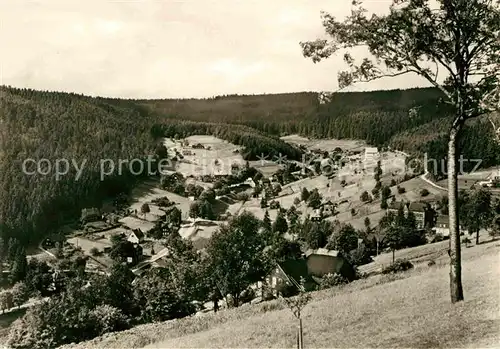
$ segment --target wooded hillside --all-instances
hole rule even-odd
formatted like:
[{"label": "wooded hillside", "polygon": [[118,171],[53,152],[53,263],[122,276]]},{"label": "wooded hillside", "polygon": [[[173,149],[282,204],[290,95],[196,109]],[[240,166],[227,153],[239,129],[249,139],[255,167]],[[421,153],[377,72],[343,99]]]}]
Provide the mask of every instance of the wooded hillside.
[{"label": "wooded hillside", "polygon": [[[1,236],[17,235],[26,243],[36,241],[69,218],[79,214],[81,208],[99,205],[102,199],[130,189],[138,178],[123,170],[122,175],[108,176],[104,182],[99,179],[100,159],[129,159],[142,158],[154,152],[159,137],[183,137],[195,134],[211,134],[245,147],[245,158],[254,160],[257,155],[282,153],[290,158],[300,159],[300,150],[278,139],[279,135],[295,133],[310,137],[327,138],[352,138],[363,139],[374,145],[390,145],[408,151],[428,151],[435,156],[445,156],[446,131],[449,123],[445,105],[440,104],[440,94],[434,89],[421,89],[335,94],[329,104],[319,104],[316,93],[305,93],[245,96],[223,96],[210,99],[130,100],[95,98],[72,94],[0,87],[0,206]],[[470,136],[464,137],[466,156],[485,159],[482,165],[490,165],[500,162],[498,145],[490,141],[491,127],[486,121],[479,121],[470,126]],[[22,170],[22,162],[29,158],[36,160],[47,159],[53,164],[56,159],[65,158],[80,165],[86,161],[81,177],[75,181],[76,171],[72,165],[68,174],[57,181],[53,172],[48,175],[25,175]]]}]

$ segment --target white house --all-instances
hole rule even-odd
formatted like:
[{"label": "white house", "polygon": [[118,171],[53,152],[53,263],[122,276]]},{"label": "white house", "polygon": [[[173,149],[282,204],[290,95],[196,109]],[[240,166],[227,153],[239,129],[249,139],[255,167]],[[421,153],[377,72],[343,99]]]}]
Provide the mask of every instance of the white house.
[{"label": "white house", "polygon": [[500,179],[500,168],[499,170],[493,171],[487,178],[487,180],[478,182],[477,185],[481,187],[492,187],[494,183],[494,181],[499,181]]},{"label": "white house", "polygon": [[379,148],[373,147],[367,147],[366,149],[365,147],[364,159],[365,161],[370,162],[378,160],[380,156],[378,149]]},{"label": "white house", "polygon": [[256,186],[256,184],[253,179],[249,177],[250,178],[246,178],[248,179],[244,181],[244,184],[246,184],[250,186],[251,188],[255,188]]},{"label": "white house", "polygon": [[[435,226],[432,230],[437,234],[441,234],[442,236],[446,237],[450,235],[449,222],[449,216],[445,215],[439,215],[436,220]],[[465,233],[468,234],[468,230],[464,230],[462,226],[460,226],[460,231]]]},{"label": "white house", "polygon": [[492,172],[488,179],[492,180],[490,181],[500,180],[500,169],[497,170]]}]

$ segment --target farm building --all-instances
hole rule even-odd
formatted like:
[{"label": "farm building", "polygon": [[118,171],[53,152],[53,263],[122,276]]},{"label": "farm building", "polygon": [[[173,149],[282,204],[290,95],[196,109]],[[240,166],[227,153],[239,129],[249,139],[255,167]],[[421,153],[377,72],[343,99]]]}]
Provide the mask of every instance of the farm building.
[{"label": "farm building", "polygon": [[367,162],[373,162],[378,160],[380,156],[378,149],[379,148],[373,147],[367,147],[366,149],[365,147],[364,160]]},{"label": "farm building", "polygon": [[98,208],[83,208],[81,212],[81,223],[84,224],[91,222],[99,221],[103,218]]},{"label": "farm building", "polygon": [[410,202],[412,203],[404,202],[394,202],[389,205],[388,211],[396,215],[401,206],[402,206],[404,210],[405,216],[410,212],[414,214],[416,222],[417,229],[423,229],[427,226],[430,227],[434,226],[435,221],[434,212],[431,207],[427,204],[422,202]]},{"label": "farm building", "polygon": [[297,260],[291,259],[284,262],[276,264],[275,268],[267,275],[264,284],[260,282],[256,285],[261,291],[263,297],[266,291],[266,288],[275,296],[281,295],[286,296],[296,292],[302,288],[301,279],[304,279],[304,289],[307,291],[313,290],[317,284],[315,282],[310,275],[307,264],[306,259],[299,259]]},{"label": "farm building", "polygon": [[134,229],[128,236],[127,240],[130,242],[134,244],[139,244],[143,242],[144,240],[144,233],[139,229]]},{"label": "farm building", "polygon": [[[449,222],[449,216],[447,215],[441,215],[437,217],[436,222],[436,223],[433,229],[432,229],[435,234],[440,234],[445,237],[449,236],[450,235]],[[460,229],[461,233],[467,233],[463,226],[460,226]]]},{"label": "farm building", "polygon": [[348,262],[338,251],[325,249],[324,247],[316,250],[308,250],[305,254],[307,261],[307,267],[310,275],[317,277],[322,277],[328,274],[340,274],[350,280],[353,280],[355,276],[355,272],[353,267]]}]

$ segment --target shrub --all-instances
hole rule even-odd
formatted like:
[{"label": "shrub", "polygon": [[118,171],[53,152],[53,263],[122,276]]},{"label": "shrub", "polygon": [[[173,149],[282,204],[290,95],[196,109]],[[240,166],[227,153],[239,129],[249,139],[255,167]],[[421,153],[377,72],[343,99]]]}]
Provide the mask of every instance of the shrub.
[{"label": "shrub", "polygon": [[384,210],[388,208],[388,204],[386,199],[383,199],[381,202],[380,207],[382,207],[380,208]]},{"label": "shrub", "polygon": [[280,203],[277,201],[273,200],[269,205],[270,209],[279,209],[280,207]]},{"label": "shrub", "polygon": [[403,187],[397,186],[397,190],[399,194],[404,194],[406,191],[407,190]]},{"label": "shrub", "polygon": [[349,257],[349,261],[352,265],[357,266],[367,264],[373,261],[370,255],[370,251],[364,244],[362,245],[356,249],[350,252]]},{"label": "shrub", "polygon": [[292,285],[282,285],[278,290],[282,297],[287,298],[292,297],[298,294],[299,292],[298,288],[296,286]]},{"label": "shrub", "polygon": [[94,309],[90,313],[90,318],[93,320],[99,335],[110,332],[118,331],[126,329],[129,327],[129,322],[127,318],[120,309],[105,304],[103,305],[99,305]]},{"label": "shrub", "polygon": [[293,202],[295,206],[296,205],[299,205],[301,202],[300,198],[296,197],[298,198],[295,198]]},{"label": "shrub", "polygon": [[275,299],[275,297],[270,288],[265,288],[263,292],[262,299],[263,301],[267,301]]},{"label": "shrub", "polygon": [[242,193],[238,193],[236,197],[238,201],[248,201],[250,197],[249,198],[249,194],[244,192],[240,192]]},{"label": "shrub", "polygon": [[391,187],[396,185],[396,183],[395,179],[392,179],[390,183],[390,185]]},{"label": "shrub", "polygon": [[432,243],[443,241],[445,240],[445,237],[440,233],[436,233],[430,240],[431,244]]},{"label": "shrub", "polygon": [[366,191],[365,191],[361,194],[360,199],[363,202],[369,202],[370,200],[370,196],[368,192]]},{"label": "shrub", "polygon": [[160,207],[167,207],[173,205],[173,202],[169,202],[171,201],[166,196],[164,197],[157,198],[151,201],[153,202],[151,203],[155,204]]},{"label": "shrub", "polygon": [[430,194],[428,190],[424,188],[424,189],[421,190],[420,193],[421,196],[424,197],[428,196]]},{"label": "shrub", "polygon": [[489,231],[489,235],[494,238],[498,237],[499,235],[500,237],[500,229],[499,229],[497,227],[493,228],[493,229]]},{"label": "shrub", "polygon": [[249,303],[256,297],[256,294],[254,290],[250,288],[247,289],[241,293],[240,298],[240,304]]},{"label": "shrub", "polygon": [[276,301],[274,302],[270,302],[264,303],[260,309],[260,311],[265,313],[266,312],[283,309],[283,304],[280,302],[276,302]]},{"label": "shrub", "polygon": [[403,272],[411,269],[414,267],[412,263],[410,261],[398,259],[394,263],[387,267],[383,268],[382,273],[385,274],[390,274],[394,273]]},{"label": "shrub", "polygon": [[429,260],[427,265],[430,267],[437,265],[435,264],[437,263],[433,260]]},{"label": "shrub", "polygon": [[462,243],[466,245],[467,248],[472,242],[468,237],[464,237],[462,240]]},{"label": "shrub", "polygon": [[90,249],[90,253],[92,256],[96,256],[100,255],[100,254],[99,250],[95,247],[94,247]]},{"label": "shrub", "polygon": [[334,273],[336,274],[328,274],[323,277],[320,283],[319,287],[321,290],[331,288],[337,286],[343,285],[348,283],[348,280],[344,277],[342,275],[338,274]]}]

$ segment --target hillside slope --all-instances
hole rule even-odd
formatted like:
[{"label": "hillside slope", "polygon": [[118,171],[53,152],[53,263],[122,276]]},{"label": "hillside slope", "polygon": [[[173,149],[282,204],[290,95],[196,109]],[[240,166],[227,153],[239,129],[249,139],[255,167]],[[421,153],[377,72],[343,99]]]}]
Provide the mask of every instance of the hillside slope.
[{"label": "hillside slope", "polygon": [[[118,175],[118,160],[142,159],[155,152],[156,142],[161,136],[184,137],[197,134],[214,135],[245,148],[244,158],[254,160],[263,153],[269,155],[284,154],[290,159],[300,160],[301,152],[278,138],[283,134],[298,133],[311,137],[357,138],[379,145],[384,144],[420,153],[427,152],[435,159],[443,159],[446,153],[446,132],[449,122],[448,114],[439,100],[440,95],[434,89],[419,89],[335,94],[328,104],[319,104],[316,93],[305,93],[245,96],[226,96],[209,99],[157,100],[130,100],[95,98],[74,94],[17,89],[0,85],[0,237],[7,239],[12,235],[27,243],[34,242],[64,223],[77,217],[82,207],[99,206],[104,198],[129,190],[141,176],[132,175],[127,167]],[[464,157],[471,159],[482,159],[484,168],[500,163],[500,146],[493,142],[491,126],[486,120],[472,124],[464,140]],[[55,179],[54,167],[57,159],[65,159],[69,165],[68,173]],[[100,180],[101,161],[112,161],[116,164],[114,173]],[[28,168],[34,175],[23,173],[23,163],[26,159],[30,161]],[[38,171],[47,175],[37,173],[36,162],[45,161]],[[75,164],[83,169],[79,177]],[[417,113],[408,113],[413,108]]]},{"label": "hillside slope", "polygon": [[[282,94],[242,96],[238,95],[222,96],[209,99],[187,99],[139,100],[134,102],[168,118],[209,122],[220,122],[247,125],[267,133],[278,135],[296,133],[315,138],[348,138],[365,140],[369,143],[379,145],[386,143],[396,134],[436,119],[446,118],[448,114],[444,105],[440,101],[441,95],[435,88],[364,92],[339,93],[332,96],[330,103],[320,104],[318,100],[318,94],[310,92]],[[410,115],[409,110],[413,108],[419,111],[414,115]]]},{"label": "hillside slope", "polygon": [[[426,348],[451,347],[495,347],[500,339],[500,302],[498,295],[500,270],[498,266],[500,244],[493,241],[464,250],[463,277],[465,301],[454,305],[449,300],[449,280],[446,254],[437,260],[438,266],[428,268],[425,262],[415,270],[396,276],[377,276],[357,281],[339,289],[332,289],[313,293],[313,299],[303,311],[304,341],[306,347],[357,347],[361,348],[372,347]],[[274,301],[175,321],[140,326],[121,333],[109,334],[104,337],[76,345],[62,347],[66,349],[126,348],[180,348],[217,347],[221,348],[236,347],[254,348],[271,347],[279,348],[296,346],[296,322],[288,309],[283,309],[283,305]]]},{"label": "hillside slope", "polygon": [[[184,137],[194,134],[213,134],[244,147],[246,156],[250,159],[261,153],[282,153],[290,158],[300,159],[300,151],[275,137],[269,136],[248,126],[190,122],[167,119],[139,105],[122,100],[111,100],[74,94],[18,89],[0,86],[0,236],[6,240],[13,236],[25,243],[33,243],[65,222],[79,217],[80,209],[85,207],[100,206],[103,199],[131,189],[137,181],[147,175],[147,171],[137,166],[131,168],[130,163],[135,159],[145,161],[147,156],[154,154],[159,139],[170,134]],[[56,179],[57,161],[62,174]],[[129,161],[120,169],[119,160]]]}]

